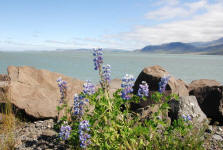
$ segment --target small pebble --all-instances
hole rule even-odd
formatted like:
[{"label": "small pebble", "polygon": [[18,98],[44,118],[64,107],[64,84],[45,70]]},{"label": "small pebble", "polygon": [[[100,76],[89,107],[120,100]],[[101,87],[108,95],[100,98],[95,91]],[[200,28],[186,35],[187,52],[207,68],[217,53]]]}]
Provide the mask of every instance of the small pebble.
[{"label": "small pebble", "polygon": [[212,129],[213,130],[212,126],[209,126],[206,130],[207,133],[212,133]]},{"label": "small pebble", "polygon": [[218,131],[223,131],[221,127],[218,127]]},{"label": "small pebble", "polygon": [[212,136],[215,140],[219,141],[222,141],[223,139],[220,135],[215,134]]}]

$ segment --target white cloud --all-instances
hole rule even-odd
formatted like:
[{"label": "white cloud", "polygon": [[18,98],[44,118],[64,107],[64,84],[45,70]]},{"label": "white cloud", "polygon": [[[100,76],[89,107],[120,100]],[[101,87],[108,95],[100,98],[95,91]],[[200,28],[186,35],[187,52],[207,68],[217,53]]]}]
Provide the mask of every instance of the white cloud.
[{"label": "white cloud", "polygon": [[189,15],[190,13],[190,12],[183,8],[174,8],[171,6],[172,7],[168,6],[164,6],[166,7],[162,7],[161,9],[150,12],[145,15],[146,18],[149,19],[158,19],[156,20],[160,19],[158,20],[167,19],[171,19],[179,16],[180,17],[184,17]]},{"label": "white cloud", "polygon": [[[200,1],[189,4],[189,3],[183,4],[190,8],[189,12],[193,12],[199,9],[205,9],[205,12],[202,14],[191,14],[193,15],[187,14],[192,18],[188,19],[182,19],[164,23],[153,26],[141,26],[135,27],[132,31],[115,35],[128,43],[131,41],[137,41],[137,47],[139,48],[149,44],[159,44],[178,41],[183,42],[207,41],[214,40],[223,37],[223,3],[221,2],[210,4],[203,0]],[[165,18],[169,18],[168,15],[175,11],[181,13],[187,13],[181,10],[182,6],[178,7],[178,5],[173,5],[176,6],[174,10],[165,16],[165,14],[161,15],[161,12],[159,15]],[[160,8],[159,10],[155,10],[157,11],[166,9],[165,5],[164,8]],[[173,6],[166,6],[171,7]]]},{"label": "white cloud", "polygon": [[145,16],[148,19],[154,19],[158,20],[167,19],[172,19],[177,17],[179,18],[183,18],[187,17],[191,15],[195,15],[200,9],[205,9],[207,5],[207,1],[205,0],[201,0],[196,2],[188,3],[180,3],[176,0],[172,1],[163,1],[162,5],[161,3],[161,8],[153,11],[148,12]]},{"label": "white cloud", "polygon": [[111,35],[104,35],[104,36],[97,38],[88,37],[82,38],[75,37],[74,40],[79,43],[89,44],[87,45],[91,47],[87,47],[87,48],[98,47],[108,48],[119,49],[125,49],[129,46],[126,46],[126,41],[122,41],[118,38],[115,37],[115,38]]},{"label": "white cloud", "polygon": [[67,42],[55,40],[45,40],[45,43],[52,44],[57,44],[61,45],[59,44],[66,45],[72,45],[74,43],[72,42]]},{"label": "white cloud", "polygon": [[8,40],[0,41],[1,45],[0,47],[0,51],[3,50],[11,50],[15,51],[26,50],[46,50],[65,49],[70,49],[89,48],[99,47],[106,48],[112,48],[117,49],[115,48],[124,49],[126,48],[126,43],[123,43],[118,40],[111,38],[94,38],[86,37],[84,38],[76,37],[69,40],[50,40],[52,39],[41,41],[36,42],[26,41]]}]

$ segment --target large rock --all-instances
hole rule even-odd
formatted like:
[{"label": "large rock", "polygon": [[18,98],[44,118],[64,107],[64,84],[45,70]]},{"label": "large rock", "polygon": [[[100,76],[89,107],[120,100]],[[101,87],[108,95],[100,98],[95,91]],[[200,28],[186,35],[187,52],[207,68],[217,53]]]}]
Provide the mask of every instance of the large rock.
[{"label": "large rock", "polygon": [[[157,66],[148,67],[144,68],[136,80],[134,87],[134,93],[136,94],[138,90],[139,86],[142,82],[142,81],[146,81],[148,83],[150,91],[158,91],[158,83],[159,83],[161,78],[165,75],[169,75],[169,73],[164,69],[160,66],[156,65]],[[166,90],[168,90],[172,93],[176,94],[180,96],[188,96],[189,94],[186,83],[185,82],[181,80],[176,80],[172,75],[169,80],[168,84],[166,88]]]},{"label": "large rock", "polygon": [[196,80],[192,81],[189,85],[189,91],[195,90],[195,89],[203,87],[207,87],[220,86],[221,85],[220,82],[218,82],[214,80],[204,79],[199,79],[201,80]]},{"label": "large rock", "polygon": [[112,96],[113,93],[117,91],[115,90],[121,89],[121,83],[122,83],[121,79],[116,78],[112,80],[111,80],[110,84],[109,91],[110,96]]},{"label": "large rock", "polygon": [[216,121],[220,123],[221,124],[223,124],[223,86],[220,86],[220,82],[219,84],[218,82],[213,80],[209,80],[205,79],[206,80],[202,80],[194,81],[192,82],[189,87],[190,91],[189,93],[190,95],[194,95],[196,97],[200,107],[201,107],[202,111],[207,115],[207,117],[212,119],[212,123],[214,123]]},{"label": "large rock", "polygon": [[[198,123],[198,124],[206,122],[208,120],[206,116],[200,108],[197,101],[195,96],[184,96],[179,98],[178,103],[174,102],[174,100],[170,101],[169,103],[171,107],[170,113],[169,113],[172,120],[175,119],[177,119],[183,116],[190,116],[193,122]],[[174,108],[173,106],[174,104]]]},{"label": "large rock", "polygon": [[8,74],[11,80],[9,88],[10,94],[10,101],[17,107],[24,110],[27,114],[32,116],[36,118],[55,118],[57,114],[56,108],[59,104],[60,94],[57,84],[56,80],[60,77],[64,80],[68,82],[68,93],[67,97],[68,101],[68,105],[73,103],[73,97],[75,93],[80,93],[82,90],[83,82],[79,80],[68,77],[58,73],[52,72],[45,70],[39,70],[32,67],[24,66],[20,67],[10,66],[8,69]]}]

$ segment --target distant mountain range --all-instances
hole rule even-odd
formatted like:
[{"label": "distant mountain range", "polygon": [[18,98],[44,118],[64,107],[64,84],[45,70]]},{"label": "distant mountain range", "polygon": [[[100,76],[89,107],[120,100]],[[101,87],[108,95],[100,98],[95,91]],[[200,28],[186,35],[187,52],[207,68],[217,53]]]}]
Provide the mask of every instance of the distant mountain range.
[{"label": "distant mountain range", "polygon": [[202,54],[219,55],[223,55],[223,38],[220,38],[220,39],[212,41],[206,42],[196,42],[190,43],[174,42],[158,45],[149,45],[145,47],[138,51],[143,52],[160,53],[175,53],[179,54],[188,53]]}]

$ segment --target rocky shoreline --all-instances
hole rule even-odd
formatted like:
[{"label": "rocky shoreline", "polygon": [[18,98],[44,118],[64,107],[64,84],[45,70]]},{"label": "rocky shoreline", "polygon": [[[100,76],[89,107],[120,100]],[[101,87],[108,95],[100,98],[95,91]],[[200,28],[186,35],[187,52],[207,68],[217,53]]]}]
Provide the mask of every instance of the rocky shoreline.
[{"label": "rocky shoreline", "polygon": [[[68,93],[67,97],[69,101],[68,104],[72,106],[73,100],[73,94],[81,92],[84,82],[70,77],[67,77],[61,74],[52,72],[45,70],[39,70],[32,67],[24,66],[21,67],[11,66],[8,69],[8,74],[0,75],[0,103],[5,103],[5,97],[14,105],[17,110],[24,112],[28,119],[28,122],[24,122],[13,131],[16,139],[16,149],[68,149],[65,143],[58,141],[57,134],[53,129],[54,121],[57,115],[56,106],[59,104],[60,94],[56,81],[58,77],[61,77],[68,82]],[[199,124],[205,120],[210,120],[209,125],[204,135],[204,140],[208,139],[205,143],[205,149],[223,149],[223,85],[214,80],[203,79],[194,81],[187,85],[183,80],[177,79],[171,76],[168,83],[166,94],[175,94],[180,97],[179,101],[171,101],[170,104],[171,108],[169,112],[169,116],[171,120],[179,118],[183,114],[188,114],[193,118],[197,118],[196,121]],[[149,85],[150,92],[157,91],[160,78],[169,74],[165,69],[159,66],[145,67],[137,78],[134,87],[134,93],[136,93],[139,87],[139,85],[142,81],[146,81]],[[150,113],[150,109],[148,109],[151,103],[149,97],[148,100],[138,105],[134,105],[134,109],[146,117]],[[111,81],[110,88],[110,93],[111,93],[120,88],[121,83],[121,79],[115,79]],[[0,138],[4,138],[4,135],[0,135]]]}]

